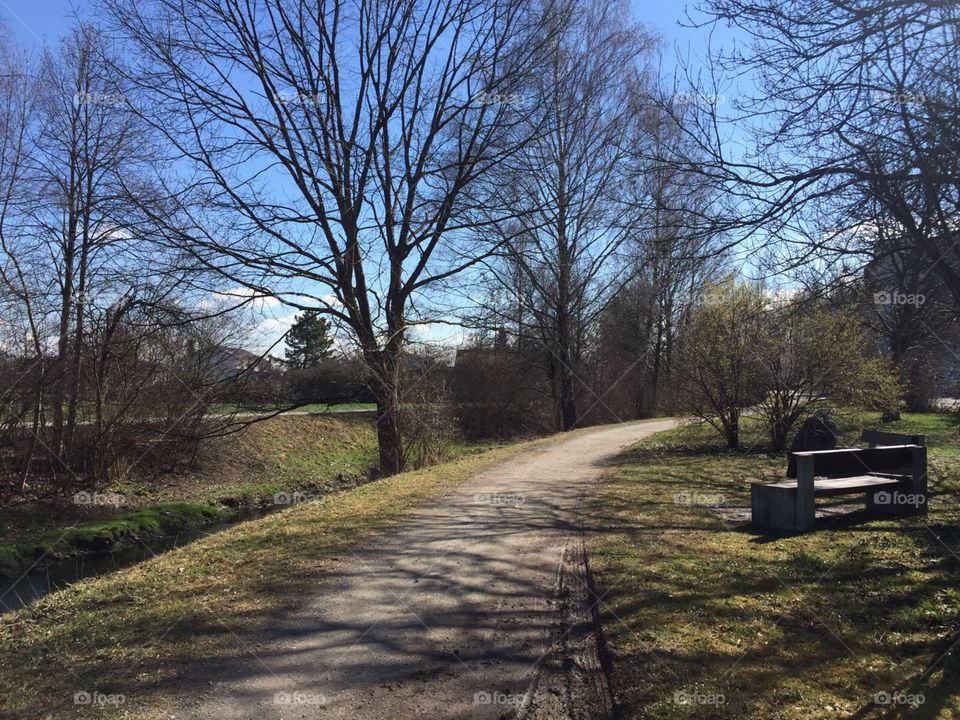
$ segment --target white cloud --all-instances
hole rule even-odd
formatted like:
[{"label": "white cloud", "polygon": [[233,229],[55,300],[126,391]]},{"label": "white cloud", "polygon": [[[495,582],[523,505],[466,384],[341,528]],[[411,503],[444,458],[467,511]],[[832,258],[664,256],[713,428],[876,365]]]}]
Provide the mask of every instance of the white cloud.
[{"label": "white cloud", "polygon": [[244,345],[247,350],[260,354],[268,351],[272,354],[282,356],[286,347],[284,342],[278,342],[287,332],[294,323],[296,318],[296,313],[264,318],[253,327],[248,340]]},{"label": "white cloud", "polygon": [[465,345],[468,340],[468,335],[462,328],[442,323],[415,323],[408,326],[408,338],[415,343],[420,343],[440,348],[455,348]]},{"label": "white cloud", "polygon": [[271,308],[277,308],[281,306],[281,301],[275,296],[268,294],[260,293],[252,289],[244,287],[237,287],[218,292],[211,295],[215,302],[219,301],[220,304],[232,304],[247,303],[253,312],[261,311]]}]

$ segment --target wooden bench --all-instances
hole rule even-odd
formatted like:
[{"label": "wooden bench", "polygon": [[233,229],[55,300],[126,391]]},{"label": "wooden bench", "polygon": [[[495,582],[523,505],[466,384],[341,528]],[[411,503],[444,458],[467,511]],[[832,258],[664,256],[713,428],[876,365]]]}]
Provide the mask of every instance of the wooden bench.
[{"label": "wooden bench", "polygon": [[863,438],[874,446],[867,448],[851,448],[791,453],[786,481],[775,483],[753,483],[751,487],[752,520],[758,527],[801,532],[813,530],[815,526],[815,497],[861,494],[865,496],[868,512],[879,515],[921,515],[927,512],[927,488],[926,447],[921,444],[875,445],[870,438],[878,443],[890,441],[892,433],[883,433],[884,437],[873,435]]}]

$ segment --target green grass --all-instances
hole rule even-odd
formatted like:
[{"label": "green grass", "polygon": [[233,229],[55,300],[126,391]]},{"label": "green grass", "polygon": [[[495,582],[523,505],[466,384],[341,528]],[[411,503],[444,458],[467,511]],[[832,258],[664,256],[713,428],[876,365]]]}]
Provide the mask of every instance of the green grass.
[{"label": "green grass", "polygon": [[27,534],[8,542],[0,543],[0,580],[3,586],[27,572],[37,573],[52,565],[72,557],[90,554],[109,554],[129,547],[138,541],[172,535],[200,528],[211,523],[228,518],[235,513],[228,508],[208,503],[179,502],[159,504],[139,511],[123,513],[86,521],[79,521],[42,532]]},{"label": "green grass", "polygon": [[[904,413],[900,421],[882,424],[878,414],[854,409],[840,409],[833,412],[840,429],[840,445],[858,445],[861,431],[868,428],[907,434],[924,434],[928,445],[936,448],[943,455],[960,455],[960,423],[957,415],[942,413]],[[676,445],[700,448],[720,449],[722,442],[719,435],[708,426],[697,423],[688,423],[673,432],[671,442]],[[766,426],[760,418],[752,416],[741,417],[741,450],[746,452],[765,451],[770,447],[770,440],[765,430]]]},{"label": "green grass", "polygon": [[[132,545],[136,539],[171,535],[234,516],[245,509],[269,506],[278,493],[326,496],[368,482],[377,463],[375,426],[369,419],[289,416],[276,418],[251,426],[245,432],[220,440],[194,471],[160,479],[136,478],[116,483],[109,490],[141,504],[139,509],[96,507],[96,518],[89,517],[90,508],[67,504],[58,515],[15,509],[0,514],[0,520],[12,520],[0,533],[0,578],[16,578],[39,558],[42,566],[79,554],[109,552]],[[456,442],[449,444],[440,460],[447,461],[484,451],[495,446]]]},{"label": "green grass", "polygon": [[138,539],[171,535],[195,529],[226,518],[231,514],[226,508],[208,503],[186,502],[174,502],[151,507],[137,512],[86,522],[70,527],[54,530],[36,538],[0,545],[0,576],[12,579],[28,569],[38,558],[48,563],[83,553],[102,553],[130,545]]},{"label": "green grass", "polygon": [[[603,626],[612,661],[614,686],[629,718],[744,718],[749,720],[904,717],[951,718],[960,716],[960,594],[956,588],[960,565],[960,475],[957,427],[944,415],[906,415],[902,421],[882,428],[928,435],[932,497],[929,518],[873,521],[863,517],[821,523],[816,533],[787,537],[764,536],[710,506],[749,508],[749,482],[783,476],[784,457],[723,451],[714,432],[694,424],[655,436],[621,456],[593,510],[607,532],[594,538],[591,551]],[[865,425],[880,426],[874,416],[850,413],[842,419],[843,440],[854,440]],[[924,698],[917,710],[905,705],[875,705],[877,692]]]}]

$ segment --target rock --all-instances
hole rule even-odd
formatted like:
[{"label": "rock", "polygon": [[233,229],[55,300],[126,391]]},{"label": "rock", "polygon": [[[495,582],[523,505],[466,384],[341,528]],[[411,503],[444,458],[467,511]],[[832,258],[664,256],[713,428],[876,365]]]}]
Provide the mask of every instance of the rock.
[{"label": "rock", "polygon": [[827,450],[836,448],[839,431],[837,424],[829,410],[820,410],[805,420],[794,437],[790,447],[791,452]]}]

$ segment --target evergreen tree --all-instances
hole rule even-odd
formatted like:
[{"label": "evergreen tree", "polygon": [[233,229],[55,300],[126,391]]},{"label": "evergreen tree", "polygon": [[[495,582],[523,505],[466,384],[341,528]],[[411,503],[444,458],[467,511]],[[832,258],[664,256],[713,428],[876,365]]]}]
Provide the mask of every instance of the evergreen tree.
[{"label": "evergreen tree", "polygon": [[315,367],[330,356],[333,343],[333,339],[330,334],[330,325],[328,320],[315,310],[309,310],[297,316],[294,323],[286,336],[286,358],[294,368],[310,368]]}]

